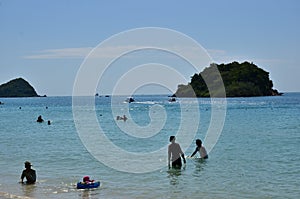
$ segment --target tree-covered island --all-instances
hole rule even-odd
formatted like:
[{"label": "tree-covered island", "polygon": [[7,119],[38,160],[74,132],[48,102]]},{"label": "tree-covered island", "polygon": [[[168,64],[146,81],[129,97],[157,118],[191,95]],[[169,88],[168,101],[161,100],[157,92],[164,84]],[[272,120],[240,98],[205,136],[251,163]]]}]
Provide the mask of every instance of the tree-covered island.
[{"label": "tree-covered island", "polygon": [[4,84],[0,85],[0,97],[40,97],[32,86],[25,80],[21,78],[16,78]]},{"label": "tree-covered island", "polygon": [[[225,88],[226,97],[243,97],[266,96],[271,96],[282,95],[275,89],[273,89],[273,82],[269,78],[269,73],[260,68],[253,63],[245,62],[241,63],[235,62],[225,64],[212,64],[208,67],[198,74],[194,74],[191,78],[191,82],[186,85],[178,85],[178,88],[174,96],[179,97],[224,97],[224,87]],[[209,85],[210,89],[209,90],[206,81],[209,81]],[[222,81],[225,86],[222,86]]]}]

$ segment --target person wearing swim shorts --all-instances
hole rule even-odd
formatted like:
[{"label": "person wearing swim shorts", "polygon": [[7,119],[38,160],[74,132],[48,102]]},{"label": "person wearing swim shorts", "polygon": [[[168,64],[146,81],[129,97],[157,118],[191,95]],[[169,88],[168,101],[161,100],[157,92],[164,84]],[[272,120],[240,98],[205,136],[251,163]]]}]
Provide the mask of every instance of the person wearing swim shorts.
[{"label": "person wearing swim shorts", "polygon": [[170,136],[169,142],[170,140],[171,144],[168,145],[168,164],[169,168],[171,168],[170,163],[171,160],[172,164],[172,168],[179,168],[179,170],[182,166],[182,163],[181,156],[185,165],[186,163],[186,161],[184,155],[180,146],[178,143],[175,143],[176,138],[174,137],[176,136]]}]

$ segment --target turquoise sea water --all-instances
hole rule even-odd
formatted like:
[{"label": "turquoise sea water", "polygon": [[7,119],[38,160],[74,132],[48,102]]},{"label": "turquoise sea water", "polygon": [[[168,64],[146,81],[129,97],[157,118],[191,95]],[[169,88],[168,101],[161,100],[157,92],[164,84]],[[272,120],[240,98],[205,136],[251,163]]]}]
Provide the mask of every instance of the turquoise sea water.
[{"label": "turquoise sea water", "polygon": [[[72,112],[72,97],[22,98],[1,98],[0,113],[0,198],[300,198],[300,93],[287,93],[283,96],[273,97],[239,98],[228,98],[225,122],[221,135],[217,143],[209,155],[209,159],[205,161],[197,159],[187,159],[187,165],[181,170],[169,170],[166,166],[152,172],[138,174],[118,171],[106,166],[93,157],[86,149],[79,138],[75,125]],[[180,125],[180,103],[190,103],[189,110],[191,113],[196,106],[192,99],[179,99],[174,103],[169,103],[167,96],[135,96],[136,102],[129,104],[130,116],[137,125],[143,126],[151,124],[149,112],[152,106],[159,105],[165,109],[167,118],[161,131],[145,139],[139,139],[122,132],[116,124],[126,126],[128,122],[116,121],[111,112],[110,97],[95,97],[95,103],[96,115],[100,125],[106,135],[114,144],[127,151],[138,153],[147,153],[168,145],[169,136],[175,134]],[[198,102],[200,113],[200,125],[194,140],[198,138],[204,139],[211,117],[211,100],[199,98]],[[38,182],[34,185],[22,185],[18,182],[26,160],[31,161],[38,177]],[[76,190],[75,185],[84,175],[88,175],[92,178],[101,181],[100,189],[90,190]],[[119,153],[114,153],[108,148],[99,152],[108,157],[118,157]],[[53,122],[50,126],[45,122],[41,124],[35,122],[39,114],[45,119]],[[190,155],[196,146],[192,142],[184,154]],[[198,121],[192,119],[188,121],[191,125]],[[119,97],[121,102],[127,97]],[[119,111],[122,116],[123,112],[121,107]]]}]

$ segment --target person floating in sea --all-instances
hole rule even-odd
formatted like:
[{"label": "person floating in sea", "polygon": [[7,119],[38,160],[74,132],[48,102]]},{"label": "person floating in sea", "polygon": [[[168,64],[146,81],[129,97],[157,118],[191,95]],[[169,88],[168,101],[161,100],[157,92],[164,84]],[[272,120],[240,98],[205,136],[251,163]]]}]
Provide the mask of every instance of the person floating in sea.
[{"label": "person floating in sea", "polygon": [[51,125],[51,121],[49,119],[48,121],[48,125]]},{"label": "person floating in sea", "polygon": [[37,122],[41,123],[45,121],[43,120],[41,115],[39,115],[37,121]]},{"label": "person floating in sea", "polygon": [[27,161],[23,164],[25,164],[25,168],[22,173],[21,176],[21,181],[19,182],[24,183],[24,178],[26,178],[27,182],[26,180],[26,184],[32,184],[36,182],[36,171],[31,168],[31,166],[32,166],[30,162]]},{"label": "person floating in sea", "polygon": [[116,117],[116,120],[123,120],[125,123],[126,121],[128,118],[125,116],[127,115],[123,115],[123,117],[119,116]]},{"label": "person floating in sea", "polygon": [[200,155],[200,158],[204,159],[208,159],[208,155],[206,150],[204,146],[202,146],[202,142],[199,138],[198,140],[197,138],[196,143],[197,146],[195,150],[190,157],[193,157],[198,151]]},{"label": "person floating in sea", "polygon": [[88,184],[94,183],[94,180],[90,180],[90,177],[88,176],[84,176],[83,179],[83,183]]},{"label": "person floating in sea", "polygon": [[186,164],[186,160],[185,159],[184,154],[181,149],[180,145],[177,143],[175,143],[176,138],[174,137],[176,136],[170,136],[169,140],[171,143],[168,147],[168,167],[171,168],[170,163],[170,159],[172,162],[172,167],[175,168],[181,168],[182,165],[181,156],[185,165]]}]

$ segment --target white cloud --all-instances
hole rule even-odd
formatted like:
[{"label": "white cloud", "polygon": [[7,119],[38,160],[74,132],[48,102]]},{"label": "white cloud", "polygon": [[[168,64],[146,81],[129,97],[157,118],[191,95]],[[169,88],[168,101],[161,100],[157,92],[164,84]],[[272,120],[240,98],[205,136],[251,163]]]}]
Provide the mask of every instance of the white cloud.
[{"label": "white cloud", "polygon": [[[90,54],[94,48],[95,51],[91,54],[91,58],[115,58],[119,56],[123,53],[127,51],[130,52],[134,49],[146,49],[149,47],[145,46],[136,46],[133,45],[129,46],[109,46],[98,48],[89,47],[75,48],[48,49],[42,50],[32,55],[27,55],[22,58],[29,59],[71,59],[78,58],[82,59],[89,55],[89,52]],[[176,52],[180,54],[178,55],[184,55],[190,57],[200,57],[196,53],[198,49],[194,47],[178,46],[171,46],[169,47],[165,47],[165,51],[166,50],[171,53]],[[149,48],[153,48],[150,45]],[[202,56],[204,55],[199,55]]]},{"label": "white cloud", "polygon": [[48,49],[40,51],[33,55],[24,56],[23,58],[28,59],[54,59],[73,58],[83,58],[93,49],[90,47],[85,47],[81,48],[71,48],[53,49]]},{"label": "white cloud", "polygon": [[136,46],[106,46],[108,47],[95,48],[91,47],[73,48],[50,49],[48,49],[42,50],[32,55],[23,56],[23,58],[28,59],[69,59],[80,58],[82,59],[89,55],[93,50],[95,50],[92,54],[91,58],[114,58],[120,56],[121,53],[125,51],[125,52],[130,50],[134,48],[134,49],[138,49],[142,47]]},{"label": "white cloud", "polygon": [[[79,48],[70,48],[52,49],[48,49],[42,50],[36,53],[36,54],[24,56],[23,58],[28,59],[83,59],[91,53],[94,48],[92,47],[83,47]],[[282,63],[285,61],[278,59],[258,58],[254,58],[243,56],[233,56],[229,55],[229,53],[224,50],[218,49],[208,49],[207,52],[212,59],[216,63],[229,63],[235,61],[242,62],[247,61],[256,63],[261,64],[267,64],[265,65]],[[123,52],[130,51],[133,49],[138,49],[145,48],[145,46],[137,46],[131,45],[133,46],[110,46],[98,48],[95,48],[95,52],[91,54],[91,58],[105,58],[109,59],[118,57]],[[166,49],[170,52],[178,52],[189,56],[190,57],[197,57],[196,51],[194,47],[177,46],[173,46]],[[171,54],[168,58],[172,58]],[[128,54],[126,57],[129,58]]]}]

